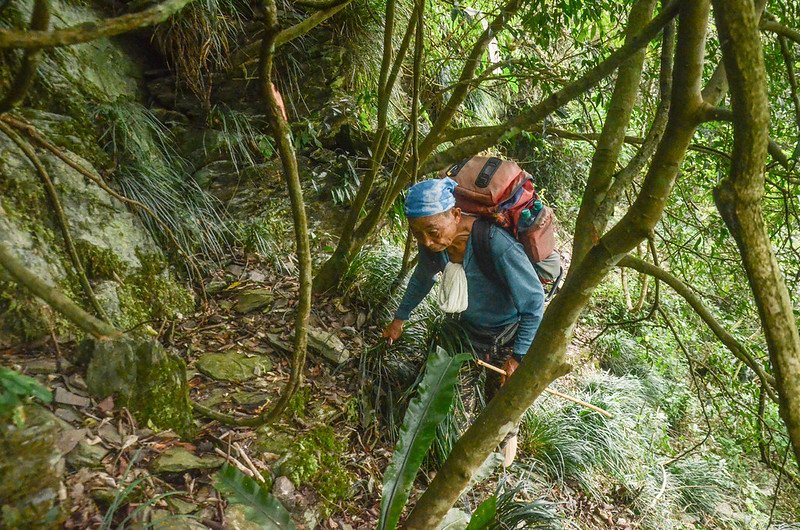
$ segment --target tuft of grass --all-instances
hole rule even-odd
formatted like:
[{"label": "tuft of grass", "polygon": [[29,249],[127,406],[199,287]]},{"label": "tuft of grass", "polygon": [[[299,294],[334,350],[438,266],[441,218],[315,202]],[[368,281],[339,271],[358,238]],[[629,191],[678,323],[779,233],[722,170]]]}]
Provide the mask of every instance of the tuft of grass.
[{"label": "tuft of grass", "polygon": [[[221,149],[233,164],[237,172],[257,165],[265,159],[271,158],[275,152],[275,147],[270,136],[259,131],[264,124],[265,116],[254,116],[231,108],[224,104],[216,104],[209,111],[206,119],[208,126],[216,130],[215,149]],[[204,147],[207,157],[209,147],[204,136]]]},{"label": "tuft of grass", "polygon": [[506,488],[501,483],[496,494],[497,499],[495,519],[486,527],[486,530],[505,530],[521,528],[533,530],[558,530],[563,528],[561,517],[557,514],[554,504],[543,499],[525,500],[520,498],[524,492],[526,483],[522,482],[513,488]]},{"label": "tuft of grass", "polygon": [[200,0],[192,3],[165,23],[156,27],[153,40],[164,55],[168,63],[177,76],[206,107],[210,108],[210,103],[212,84],[212,73],[229,67],[229,57],[232,44],[243,33],[245,20],[252,14],[248,3],[241,0]]},{"label": "tuft of grass", "polygon": [[725,520],[727,519],[718,512],[718,506],[732,497],[733,493],[730,488],[733,480],[723,461],[711,462],[712,454],[705,458],[696,456],[675,462],[667,468],[669,473],[674,479],[673,487],[678,496],[677,503],[688,512],[706,519],[711,518]]},{"label": "tuft of grass", "polygon": [[[161,221],[172,230],[182,253],[189,256],[197,255],[218,262],[229,253],[229,243],[237,238],[230,228],[233,223],[226,219],[218,200],[200,188],[188,175],[188,162],[179,155],[173,147],[169,131],[149,110],[136,102],[119,100],[113,103],[96,105],[93,110],[94,118],[104,126],[101,139],[105,148],[117,161],[115,180],[124,195],[148,206]],[[168,244],[172,243],[163,233],[162,228],[148,216],[142,216],[143,222],[156,239]]]}]

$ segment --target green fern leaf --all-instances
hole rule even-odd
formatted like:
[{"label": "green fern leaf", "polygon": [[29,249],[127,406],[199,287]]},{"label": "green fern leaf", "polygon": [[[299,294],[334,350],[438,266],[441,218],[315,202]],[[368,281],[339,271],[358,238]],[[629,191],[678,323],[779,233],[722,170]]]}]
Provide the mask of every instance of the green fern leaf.
[{"label": "green fern leaf", "polygon": [[297,530],[289,513],[279,501],[273,496],[260,484],[237,469],[225,464],[217,474],[214,486],[217,490],[224,494],[230,503],[243,505],[246,510],[245,514],[248,520],[267,530]]},{"label": "green fern leaf", "polygon": [[384,476],[384,485],[378,530],[390,530],[395,528],[408,497],[416,474],[436,434],[436,426],[444,420],[452,405],[455,385],[460,367],[471,356],[467,354],[452,356],[439,347],[429,356],[423,378],[419,385],[417,394],[408,406],[392,460]]}]

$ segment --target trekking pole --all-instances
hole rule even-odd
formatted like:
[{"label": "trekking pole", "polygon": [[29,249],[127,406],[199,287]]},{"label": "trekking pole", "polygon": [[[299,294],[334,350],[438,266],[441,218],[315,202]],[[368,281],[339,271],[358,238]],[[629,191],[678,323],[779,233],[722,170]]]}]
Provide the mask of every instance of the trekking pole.
[{"label": "trekking pole", "polygon": [[[550,394],[575,403],[598,413],[609,418],[613,418],[613,415],[607,411],[577,398],[549,388],[545,388],[544,391]],[[475,359],[477,364],[504,376],[509,377],[506,371],[491,364],[483,361],[479,359]]]}]

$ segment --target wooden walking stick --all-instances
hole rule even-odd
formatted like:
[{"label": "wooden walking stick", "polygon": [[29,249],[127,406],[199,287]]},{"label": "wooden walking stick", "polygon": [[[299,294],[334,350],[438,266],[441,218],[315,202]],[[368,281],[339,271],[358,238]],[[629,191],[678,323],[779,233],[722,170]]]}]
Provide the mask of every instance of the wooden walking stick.
[{"label": "wooden walking stick", "polygon": [[[574,397],[552,389],[547,388],[543,389],[550,394],[575,403],[610,418],[614,418],[612,414],[596,406]],[[478,359],[476,359],[477,364],[502,375],[509,377],[506,371],[491,364]]]}]

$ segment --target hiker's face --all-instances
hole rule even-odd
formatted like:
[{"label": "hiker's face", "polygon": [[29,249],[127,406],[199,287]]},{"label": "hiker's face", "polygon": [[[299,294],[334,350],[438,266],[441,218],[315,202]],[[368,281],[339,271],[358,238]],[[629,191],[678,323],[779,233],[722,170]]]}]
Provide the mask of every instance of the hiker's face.
[{"label": "hiker's face", "polygon": [[461,216],[461,212],[459,208],[452,208],[451,210],[435,215],[411,219],[409,223],[411,231],[417,241],[422,245],[433,252],[441,252],[451,245],[456,236],[459,221]]}]

